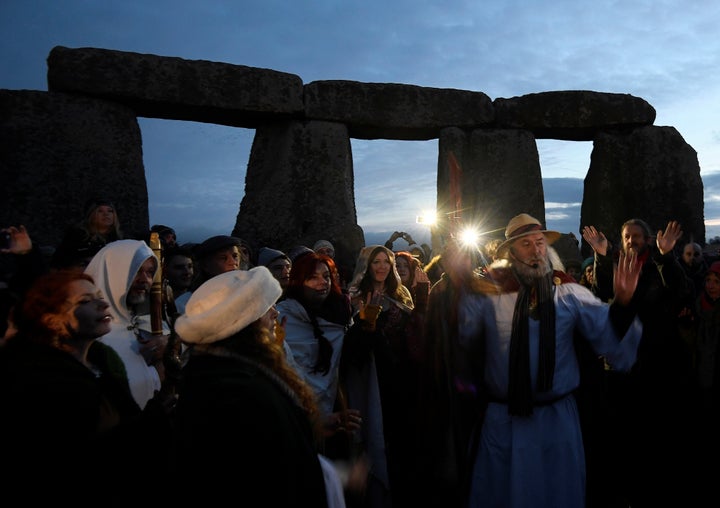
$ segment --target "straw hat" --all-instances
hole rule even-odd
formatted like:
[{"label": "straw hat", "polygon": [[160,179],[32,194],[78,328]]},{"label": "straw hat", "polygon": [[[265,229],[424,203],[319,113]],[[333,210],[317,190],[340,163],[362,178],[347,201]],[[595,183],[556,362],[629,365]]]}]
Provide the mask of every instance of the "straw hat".
[{"label": "straw hat", "polygon": [[526,213],[522,213],[510,219],[505,231],[505,236],[506,240],[497,247],[497,257],[503,257],[514,241],[522,237],[532,234],[539,233],[543,233],[549,245],[555,242],[562,234],[558,232],[544,229],[538,220]]}]

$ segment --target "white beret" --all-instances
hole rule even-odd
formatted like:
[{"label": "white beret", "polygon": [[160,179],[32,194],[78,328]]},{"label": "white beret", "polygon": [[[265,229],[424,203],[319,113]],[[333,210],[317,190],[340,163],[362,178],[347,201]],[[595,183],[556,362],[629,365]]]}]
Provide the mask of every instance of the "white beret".
[{"label": "white beret", "polygon": [[196,289],[192,294],[185,307],[185,313],[178,317],[175,324],[175,330],[182,341],[190,343],[211,343],[230,337],[263,316],[276,302],[283,292],[279,283],[265,266],[259,266],[248,270],[232,270],[211,278]]}]

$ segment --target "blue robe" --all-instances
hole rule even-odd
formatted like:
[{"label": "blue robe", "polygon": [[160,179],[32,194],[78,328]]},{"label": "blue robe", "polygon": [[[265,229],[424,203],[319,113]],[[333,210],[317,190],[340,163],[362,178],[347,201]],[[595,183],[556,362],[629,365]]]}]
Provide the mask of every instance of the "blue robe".
[{"label": "blue robe", "polygon": [[[618,337],[609,319],[609,305],[602,302],[587,289],[575,283],[554,285],[554,300],[556,312],[556,344],[553,386],[550,391],[534,395],[536,403],[531,417],[511,416],[505,403],[508,395],[509,353],[513,315],[518,292],[508,292],[490,295],[466,294],[461,298],[458,314],[461,346],[474,350],[473,341],[484,340],[484,385],[491,401],[486,410],[472,473],[469,507],[533,508],[583,508],[585,504],[585,458],[578,409],[572,393],[580,383],[580,369],[574,346],[576,332],[589,342],[594,351],[605,358],[615,370],[627,371],[634,365],[642,327],[636,317],[624,337]],[[530,362],[532,386],[537,384],[540,321],[529,319]]]}]

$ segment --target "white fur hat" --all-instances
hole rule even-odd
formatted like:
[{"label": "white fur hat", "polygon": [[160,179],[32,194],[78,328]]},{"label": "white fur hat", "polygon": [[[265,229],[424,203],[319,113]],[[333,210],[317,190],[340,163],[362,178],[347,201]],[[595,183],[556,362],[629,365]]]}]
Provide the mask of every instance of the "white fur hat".
[{"label": "white fur hat", "polygon": [[175,324],[175,329],[181,340],[188,343],[211,343],[230,337],[263,316],[275,303],[282,293],[279,283],[265,266],[259,266],[248,270],[232,270],[211,278],[204,283],[193,292],[185,307],[185,313],[178,317]]}]

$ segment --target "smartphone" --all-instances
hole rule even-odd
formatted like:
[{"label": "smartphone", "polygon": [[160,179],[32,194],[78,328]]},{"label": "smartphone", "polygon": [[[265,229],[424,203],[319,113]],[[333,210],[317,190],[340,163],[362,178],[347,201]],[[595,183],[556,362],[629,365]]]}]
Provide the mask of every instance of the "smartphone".
[{"label": "smartphone", "polygon": [[0,232],[0,249],[9,249],[11,245],[11,234],[8,232],[1,231],[3,232]]}]

